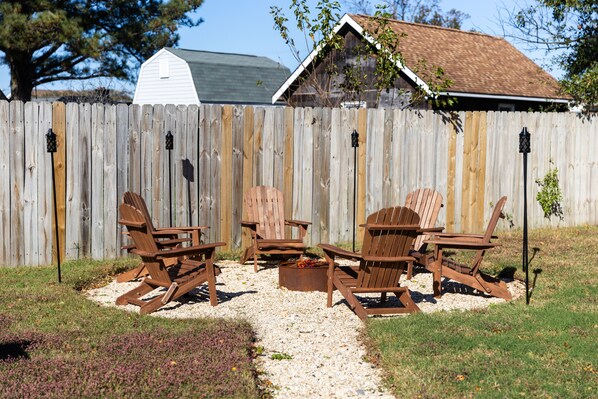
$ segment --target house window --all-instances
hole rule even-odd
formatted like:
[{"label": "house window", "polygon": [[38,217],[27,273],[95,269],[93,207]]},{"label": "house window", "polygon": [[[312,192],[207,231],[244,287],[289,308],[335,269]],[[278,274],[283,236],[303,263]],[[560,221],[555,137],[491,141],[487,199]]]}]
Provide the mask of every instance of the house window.
[{"label": "house window", "polygon": [[167,59],[160,59],[159,62],[159,78],[162,79],[166,79],[170,77],[169,68],[169,60]]},{"label": "house window", "polygon": [[498,106],[498,111],[515,111],[515,104],[509,103],[499,103]]},{"label": "house window", "polygon": [[348,101],[346,102],[342,102],[341,104],[341,108],[349,108],[347,109],[356,108],[366,108],[366,102],[364,101]]}]

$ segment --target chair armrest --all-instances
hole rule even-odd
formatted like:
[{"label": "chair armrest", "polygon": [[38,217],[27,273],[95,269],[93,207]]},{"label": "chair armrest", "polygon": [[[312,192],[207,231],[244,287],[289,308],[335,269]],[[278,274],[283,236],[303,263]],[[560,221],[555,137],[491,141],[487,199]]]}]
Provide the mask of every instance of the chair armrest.
[{"label": "chair armrest", "polygon": [[169,232],[172,234],[179,234],[182,232],[190,232],[194,231],[199,230],[209,229],[209,226],[184,226],[180,227],[176,226],[174,227],[165,227],[155,228],[156,232],[160,233],[164,233]]},{"label": "chair armrest", "polygon": [[417,259],[411,256],[390,257],[368,256],[363,256],[363,260],[365,261],[380,262],[398,262],[403,261],[407,262],[412,261],[413,263]]},{"label": "chair armrest", "polygon": [[159,245],[169,246],[173,246],[179,244],[189,242],[191,241],[191,238],[174,238],[170,239],[163,239],[161,240],[157,239],[153,240]]},{"label": "chair armrest", "polygon": [[392,231],[407,230],[417,231],[421,228],[420,227],[419,225],[394,225],[374,224],[360,224],[360,227],[363,227],[369,230],[388,230]]},{"label": "chair armrest", "polygon": [[[438,227],[422,228],[418,229],[418,233],[441,233],[444,229],[445,228],[440,226]],[[437,235],[439,234],[435,234],[433,235]]]},{"label": "chair armrest", "polygon": [[227,244],[224,242],[218,242],[214,243],[204,244],[200,245],[187,247],[168,249],[169,250],[160,251],[155,255],[161,258],[167,258],[183,256],[187,255],[200,254],[216,248],[217,247],[224,246]]},{"label": "chair armrest", "polygon": [[139,228],[142,228],[146,226],[146,223],[144,222],[138,222],[127,220],[119,219],[119,224],[126,225],[128,225]]},{"label": "chair armrest", "polygon": [[500,246],[500,244],[496,243],[470,242],[472,241],[447,240],[426,240],[423,242],[430,244],[434,244],[438,249],[443,248],[464,249],[479,250],[488,249]]},{"label": "chair armrest", "polygon": [[362,258],[361,254],[345,250],[329,244],[318,244],[318,247],[322,248],[324,252],[333,256],[352,260],[361,260]]},{"label": "chair armrest", "polygon": [[163,237],[167,237],[180,235],[185,234],[191,234],[194,230],[182,231],[184,230],[175,230],[167,229],[169,230],[163,229],[165,230],[156,231],[152,233],[153,236],[158,238]]},{"label": "chair armrest", "polygon": [[294,220],[290,219],[289,220],[285,220],[285,225],[296,226],[307,226],[313,224],[310,222],[298,220]]},{"label": "chair armrest", "polygon": [[244,227],[255,228],[259,223],[260,222],[248,221],[241,221],[241,226]]},{"label": "chair armrest", "polygon": [[[440,233],[442,232],[433,234],[436,237],[459,238],[483,239],[484,235],[483,234],[479,234],[459,233]],[[499,237],[494,235],[490,237],[493,239],[497,239]]]},{"label": "chair armrest", "polygon": [[223,242],[215,242],[217,243],[204,244],[195,246],[175,248],[165,250],[161,250],[154,252],[150,252],[137,249],[133,249],[131,253],[144,257],[168,258],[179,257],[187,255],[202,254],[211,250],[213,250],[217,247],[227,245]]}]

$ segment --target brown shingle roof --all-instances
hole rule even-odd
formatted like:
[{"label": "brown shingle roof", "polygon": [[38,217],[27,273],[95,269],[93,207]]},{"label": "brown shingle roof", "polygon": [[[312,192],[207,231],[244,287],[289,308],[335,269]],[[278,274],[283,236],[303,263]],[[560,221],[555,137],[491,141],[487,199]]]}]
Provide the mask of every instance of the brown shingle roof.
[{"label": "brown shingle roof", "polygon": [[[443,68],[446,77],[454,82],[448,91],[464,93],[561,99],[569,98],[559,92],[558,81],[504,39],[484,34],[463,31],[455,29],[391,20],[388,25],[398,34],[407,34],[399,41],[399,48],[407,66],[411,69],[421,60],[425,60],[427,65]],[[374,21],[371,17],[352,14],[351,18],[365,29]]]}]

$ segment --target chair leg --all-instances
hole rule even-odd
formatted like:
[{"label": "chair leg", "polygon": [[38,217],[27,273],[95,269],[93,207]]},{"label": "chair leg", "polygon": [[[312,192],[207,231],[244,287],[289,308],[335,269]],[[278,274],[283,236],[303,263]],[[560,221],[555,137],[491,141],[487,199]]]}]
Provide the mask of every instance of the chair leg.
[{"label": "chair leg", "polygon": [[144,264],[142,263],[136,267],[135,268],[128,271],[122,273],[116,276],[116,280],[118,283],[127,282],[134,280],[140,277],[142,277],[148,274],[147,269],[146,269]]},{"label": "chair leg", "polygon": [[244,252],[243,256],[240,259],[239,263],[244,264],[249,259],[253,256],[253,248],[251,247],[247,247]]},{"label": "chair leg", "polygon": [[412,299],[410,295],[410,293],[408,289],[406,289],[400,292],[394,292],[394,293],[402,304],[404,305],[405,309],[405,311],[410,312],[421,312],[420,308],[418,307]]},{"label": "chair leg", "polygon": [[332,307],[332,303],[334,286],[333,277],[334,279],[334,258],[329,257],[327,253],[325,253],[325,258],[328,263],[327,278],[327,307]]},{"label": "chair leg", "polygon": [[414,266],[412,261],[408,261],[410,262],[407,262],[407,274],[406,278],[407,280],[411,280],[412,279],[413,271],[413,266]]},{"label": "chair leg", "polygon": [[143,281],[140,285],[122,295],[117,298],[115,303],[118,305],[125,305],[129,303],[129,299],[137,299],[146,294],[154,290],[155,287]]},{"label": "chair leg", "polygon": [[[512,299],[512,295],[508,289],[505,282],[501,280],[481,272],[479,272],[479,278],[475,278],[479,285],[484,289],[479,291],[481,291],[493,296],[504,299],[508,301]],[[481,284],[483,280],[484,284]]]},{"label": "chair leg", "polygon": [[253,254],[254,266],[254,272],[257,272],[258,270],[257,260],[258,258],[256,251],[255,250]]},{"label": "chair leg", "polygon": [[206,260],[206,269],[208,276],[207,280],[210,302],[211,306],[217,306],[218,304],[215,273],[212,256]]},{"label": "chair leg", "polygon": [[164,295],[161,295],[151,300],[140,306],[140,314],[143,315],[151,313],[157,310],[168,303],[170,301],[166,301],[166,303],[163,303],[163,299]]}]

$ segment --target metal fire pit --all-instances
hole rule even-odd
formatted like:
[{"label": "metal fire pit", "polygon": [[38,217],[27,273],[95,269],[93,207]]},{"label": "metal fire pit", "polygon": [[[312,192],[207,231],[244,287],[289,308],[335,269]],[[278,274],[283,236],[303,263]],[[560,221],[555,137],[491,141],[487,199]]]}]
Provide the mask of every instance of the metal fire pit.
[{"label": "metal fire pit", "polygon": [[299,268],[297,265],[297,261],[282,262],[279,267],[279,286],[287,288],[288,290],[305,292],[312,291],[316,291],[327,292],[327,274],[328,266],[327,262],[323,261],[318,262],[315,266],[311,267]]}]

